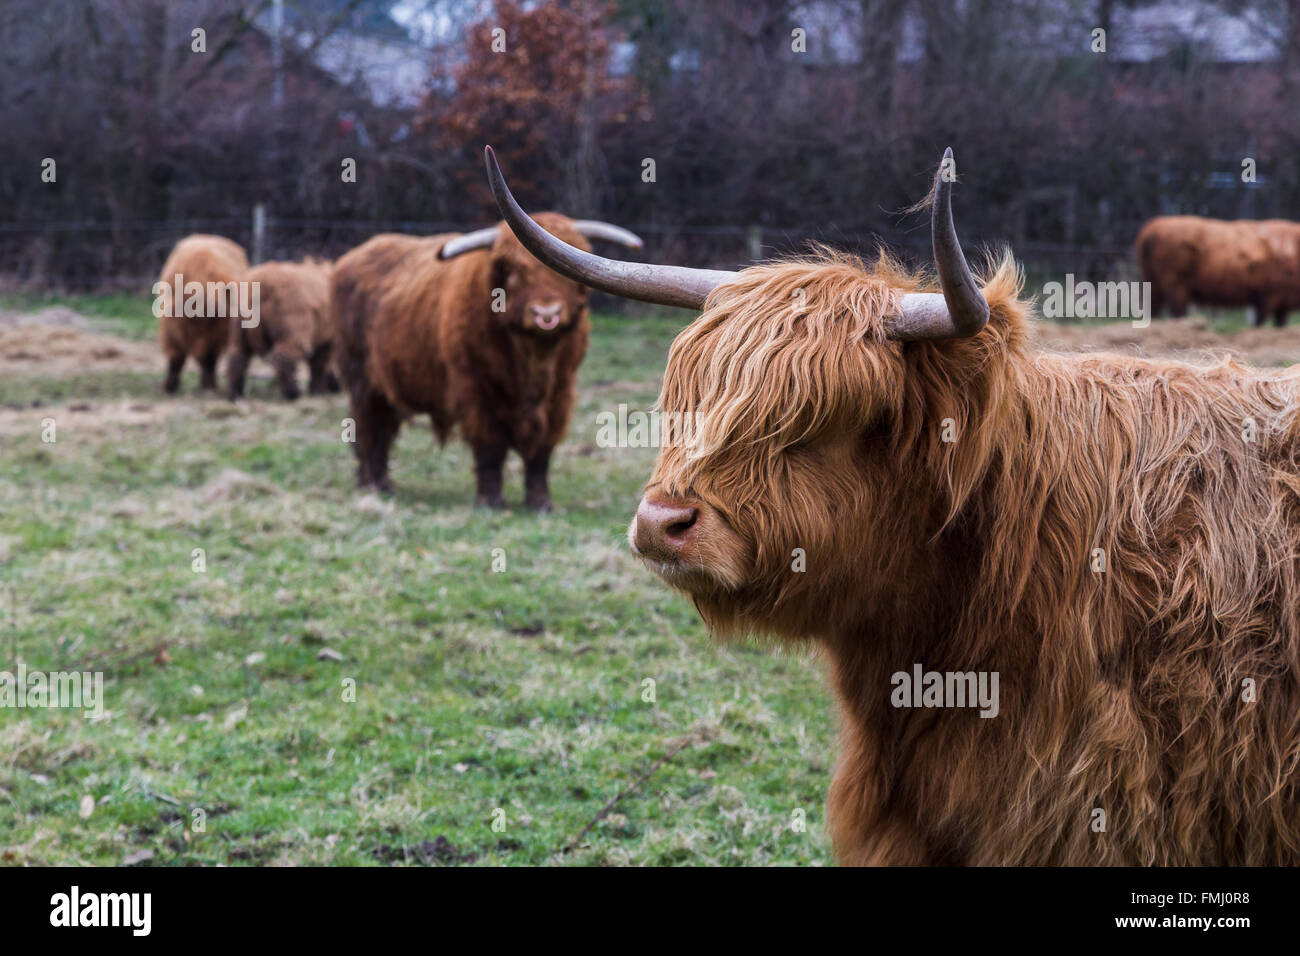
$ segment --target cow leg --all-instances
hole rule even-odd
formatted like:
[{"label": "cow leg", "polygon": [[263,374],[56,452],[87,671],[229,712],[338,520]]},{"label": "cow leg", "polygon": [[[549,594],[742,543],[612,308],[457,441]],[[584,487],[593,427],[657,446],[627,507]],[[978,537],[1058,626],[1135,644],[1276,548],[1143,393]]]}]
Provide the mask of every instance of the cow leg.
[{"label": "cow leg", "polygon": [[551,449],[547,448],[525,461],[525,506],[543,512],[548,512],[552,510],[548,484],[548,472]]},{"label": "cow leg", "polygon": [[1251,311],[1250,322],[1251,326],[1256,327],[1260,327],[1265,324],[1268,308],[1260,298],[1253,298],[1249,303]]},{"label": "cow leg", "polygon": [[300,397],[301,391],[296,381],[297,357],[291,347],[283,343],[273,348],[268,358],[274,369],[281,393],[286,400],[293,401]]},{"label": "cow leg", "polygon": [[473,448],[477,492],[475,505],[493,508],[505,508],[505,503],[502,492],[503,480],[503,470],[507,449],[505,442],[477,443]]},{"label": "cow leg", "polygon": [[217,381],[216,368],[220,355],[219,351],[215,350],[201,355],[198,359],[201,371],[200,384],[200,391],[216,390],[218,385]]},{"label": "cow leg", "polygon": [[246,384],[246,376],[251,357],[248,353],[238,348],[230,352],[227,360],[226,371],[228,386],[228,397],[233,401],[244,396]]},{"label": "cow leg", "polygon": [[187,357],[185,353],[168,355],[168,367],[163,389],[165,393],[171,395],[176,393],[179,389],[181,372]]},{"label": "cow leg", "polygon": [[388,473],[388,463],[391,446],[401,426],[401,419],[396,409],[381,396],[367,390],[362,395],[353,394],[351,408],[357,431],[354,449],[358,459],[357,488],[362,489],[371,487],[383,492],[393,491],[393,485]]},{"label": "cow leg", "polygon": [[309,381],[308,392],[313,395],[322,394],[328,390],[337,392],[339,388],[337,380],[333,375],[329,367],[331,356],[331,348],[328,344],[317,348],[308,359],[309,371]]},{"label": "cow leg", "polygon": [[1152,283],[1150,294],[1150,312],[1148,318],[1154,319],[1160,317],[1163,311],[1166,307],[1166,303],[1165,299],[1157,288]]},{"label": "cow leg", "polygon": [[1275,327],[1282,328],[1287,325],[1288,310],[1282,307],[1275,309],[1273,318]]}]

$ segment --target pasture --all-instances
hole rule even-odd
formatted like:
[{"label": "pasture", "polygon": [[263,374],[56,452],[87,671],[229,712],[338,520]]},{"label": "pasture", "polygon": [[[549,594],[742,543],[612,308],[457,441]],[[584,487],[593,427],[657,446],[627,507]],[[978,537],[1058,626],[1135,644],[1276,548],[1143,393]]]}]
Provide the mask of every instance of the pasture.
[{"label": "pasture", "polygon": [[[425,421],[409,423],[395,447],[395,497],[356,494],[351,451],[342,441],[343,395],[281,401],[267,365],[257,362],[246,402],[196,395],[197,371],[188,366],[178,398],[161,395],[162,366],[147,300],[123,295],[61,299],[11,296],[0,301],[0,623],[3,656],[35,670],[104,672],[106,717],[95,721],[69,710],[0,710],[0,859],[7,864],[308,864],[383,865],[818,864],[831,862],[821,823],[836,745],[836,721],[821,662],[810,654],[747,643],[711,644],[693,608],[630,558],[623,537],[656,449],[598,447],[597,414],[654,401],[669,344],[687,317],[595,317],[591,349],[581,369],[578,409],[553,467],[554,514],[523,511],[519,462],[507,472],[507,513],[474,509],[469,450],[455,442],[439,449]],[[1127,324],[1043,326],[1045,342],[1178,353],[1232,344],[1261,365],[1300,359],[1300,329],[1244,329],[1240,313],[1132,329]],[[45,420],[55,421],[55,442],[41,441]]]},{"label": "pasture", "polygon": [[[0,858],[7,864],[820,864],[830,859],[821,824],[835,745],[835,718],[819,660],[754,644],[710,644],[692,607],[632,561],[623,537],[656,450],[597,447],[596,416],[621,404],[646,409],[656,396],[669,342],[689,316],[633,319],[595,315],[591,349],[581,371],[578,408],[552,471],[553,515],[475,510],[469,452],[458,443],[439,449],[424,421],[407,425],[395,448],[393,498],[355,494],[353,454],[340,438],[347,400],[339,395],[281,402],[265,365],[256,362],[246,402],[196,396],[197,371],[187,366],[179,397],[166,400],[148,300],[117,296],[58,301],[9,298],[0,304],[12,314],[55,304],[105,341],[96,354],[24,367],[18,346],[0,369],[0,639],[4,657],[34,670],[103,671],[106,717],[97,721],[67,710],[0,710]],[[522,494],[518,461],[507,472],[507,499],[517,507]],[[55,421],[55,442],[41,440],[45,419]],[[807,830],[790,826],[802,809]]]}]

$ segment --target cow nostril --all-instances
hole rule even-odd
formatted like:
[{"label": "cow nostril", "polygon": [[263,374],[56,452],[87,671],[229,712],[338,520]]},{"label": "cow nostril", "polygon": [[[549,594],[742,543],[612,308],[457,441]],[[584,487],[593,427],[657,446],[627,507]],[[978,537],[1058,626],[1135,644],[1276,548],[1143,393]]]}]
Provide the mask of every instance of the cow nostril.
[{"label": "cow nostril", "polygon": [[699,516],[699,509],[691,508],[677,520],[669,522],[665,528],[665,534],[671,538],[679,538],[685,535],[695,524]]}]

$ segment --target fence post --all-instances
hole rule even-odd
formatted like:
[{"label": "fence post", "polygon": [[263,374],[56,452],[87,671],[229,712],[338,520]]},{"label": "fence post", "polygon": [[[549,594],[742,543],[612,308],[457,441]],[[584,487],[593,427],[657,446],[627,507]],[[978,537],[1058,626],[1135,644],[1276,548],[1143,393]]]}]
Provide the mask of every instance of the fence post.
[{"label": "fence post", "polygon": [[761,225],[750,225],[746,231],[746,240],[749,256],[752,261],[760,261],[763,257],[763,229]]},{"label": "fence post", "polygon": [[263,261],[266,220],[266,209],[264,203],[257,203],[253,209],[252,240],[252,264],[256,265]]}]

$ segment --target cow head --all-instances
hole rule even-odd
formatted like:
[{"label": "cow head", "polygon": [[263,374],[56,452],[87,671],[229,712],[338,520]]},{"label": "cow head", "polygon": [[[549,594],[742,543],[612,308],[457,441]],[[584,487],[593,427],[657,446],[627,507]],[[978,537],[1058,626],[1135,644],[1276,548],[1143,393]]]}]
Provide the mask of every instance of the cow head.
[{"label": "cow head", "polygon": [[[1006,355],[1008,340],[1024,331],[1017,270],[1008,258],[981,291],[956,240],[950,212],[950,184],[938,177],[932,203],[933,244],[940,291],[925,291],[923,281],[883,256],[873,265],[827,251],[813,258],[752,267],[735,273],[611,262],[549,241],[515,205],[490,155],[489,178],[508,222],[537,257],[577,280],[638,299],[704,309],[672,344],[660,399],[663,448],[628,533],[631,550],[672,585],[688,593],[713,629],[725,632],[757,627],[790,635],[813,635],[835,629],[852,609],[896,598],[890,584],[906,578],[924,554],[924,536],[941,529],[967,478],[989,462],[988,448],[971,436],[955,455],[970,457],[956,470],[926,422],[951,415],[955,428],[977,427],[991,386],[985,371]],[[920,395],[952,395],[951,408],[918,408]],[[936,494],[917,493],[921,480],[933,480]]]},{"label": "cow head", "polygon": [[[576,326],[586,312],[588,291],[586,284],[559,275],[537,261],[525,248],[505,224],[468,233],[450,240],[441,247],[438,258],[445,260],[476,250],[488,250],[488,286],[493,318],[510,332],[542,340],[555,340]],[[632,233],[610,224],[588,220],[573,220],[556,213],[540,213],[536,221],[554,237],[584,251],[590,252],[589,239],[603,239],[633,248],[641,248],[641,240]]]}]

